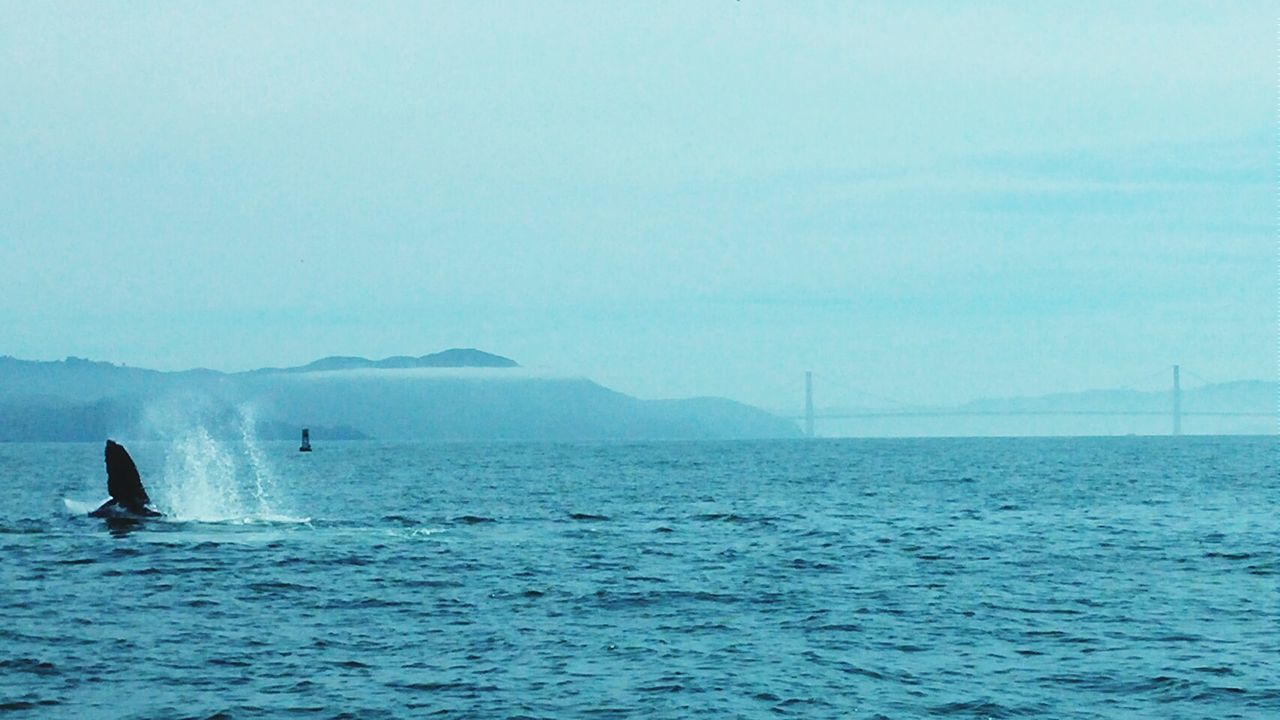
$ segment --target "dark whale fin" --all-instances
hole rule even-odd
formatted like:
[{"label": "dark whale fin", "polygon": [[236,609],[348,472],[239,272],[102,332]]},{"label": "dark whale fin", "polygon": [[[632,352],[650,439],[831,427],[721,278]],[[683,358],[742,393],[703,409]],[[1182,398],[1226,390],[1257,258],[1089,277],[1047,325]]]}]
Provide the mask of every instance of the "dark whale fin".
[{"label": "dark whale fin", "polygon": [[135,512],[142,512],[151,501],[142,485],[139,473],[135,464],[123,446],[111,440],[107,440],[105,450],[105,461],[108,478],[108,491],[111,497],[118,505]]}]

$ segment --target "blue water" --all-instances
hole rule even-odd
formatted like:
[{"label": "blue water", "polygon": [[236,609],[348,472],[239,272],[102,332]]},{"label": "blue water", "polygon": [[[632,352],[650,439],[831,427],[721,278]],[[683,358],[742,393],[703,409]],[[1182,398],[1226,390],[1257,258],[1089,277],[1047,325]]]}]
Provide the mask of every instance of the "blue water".
[{"label": "blue water", "polygon": [[165,520],[115,528],[81,514],[106,496],[100,444],[0,445],[0,672],[0,717],[384,718],[449,717],[1238,718],[1280,718],[1280,449],[1275,438],[993,439],[595,445],[338,444],[300,455],[293,444],[222,443],[196,435],[170,443],[127,443]]}]

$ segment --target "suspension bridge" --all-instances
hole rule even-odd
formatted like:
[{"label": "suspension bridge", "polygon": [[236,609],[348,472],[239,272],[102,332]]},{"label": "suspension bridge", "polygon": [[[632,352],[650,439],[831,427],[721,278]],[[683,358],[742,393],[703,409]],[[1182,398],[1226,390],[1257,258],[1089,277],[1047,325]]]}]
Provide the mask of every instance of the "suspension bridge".
[{"label": "suspension bridge", "polygon": [[[1280,413],[1274,410],[1264,412],[1255,410],[1203,410],[1187,411],[1183,409],[1182,366],[1173,365],[1168,409],[1081,408],[1077,409],[1039,408],[986,409],[966,406],[952,407],[929,406],[904,402],[865,391],[854,390],[855,393],[872,399],[887,407],[872,409],[829,409],[817,411],[814,404],[814,372],[805,372],[805,402],[803,415],[789,415],[788,420],[803,421],[805,436],[816,437],[815,428],[818,421],[843,420],[874,420],[887,419],[1035,417],[1168,418],[1170,435],[1182,435],[1183,421],[1187,417],[1263,419],[1280,420]],[[1155,375],[1170,372],[1167,367],[1131,384],[1115,389],[1119,391],[1132,390],[1137,384],[1151,379]],[[1205,386],[1214,384],[1188,371]]]}]

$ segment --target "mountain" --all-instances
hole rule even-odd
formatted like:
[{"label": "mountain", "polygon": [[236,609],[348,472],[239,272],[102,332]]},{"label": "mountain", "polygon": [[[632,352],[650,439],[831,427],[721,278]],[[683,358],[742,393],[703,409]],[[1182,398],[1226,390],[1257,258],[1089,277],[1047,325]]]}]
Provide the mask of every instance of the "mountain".
[{"label": "mountain", "polygon": [[76,358],[46,363],[0,356],[0,441],[93,440],[110,435],[129,438],[161,438],[174,434],[179,427],[196,424],[219,436],[236,437],[249,422],[258,438],[294,439],[302,426],[310,427],[313,440],[361,438],[435,440],[627,440],[798,437],[796,424],[721,397],[649,402],[616,392],[585,379],[540,377],[525,371],[514,360],[475,349],[453,349],[418,357],[398,356],[380,360],[334,356],[301,366],[226,373],[203,369],[178,372],[162,372]]},{"label": "mountain", "polygon": [[[838,418],[818,421],[819,435],[872,436],[1016,436],[1163,435],[1173,433],[1173,395],[1171,390],[1148,392],[1116,388],[1025,397],[981,398],[957,406],[896,408],[832,409],[818,413]],[[1276,434],[1280,426],[1277,420],[1277,400],[1280,396],[1280,382],[1247,380],[1203,385],[1181,391],[1181,431],[1186,434],[1226,435],[1235,434]]]},{"label": "mountain", "polygon": [[331,371],[374,368],[379,369],[446,368],[509,368],[520,367],[511,359],[471,348],[463,349],[456,348],[418,357],[396,356],[374,361],[362,357],[344,356],[332,356],[323,358],[302,366],[281,369],[267,368],[251,371],[250,374],[290,373]]},{"label": "mountain", "polygon": [[[1090,390],[1081,392],[1052,394],[1037,397],[989,398],[975,400],[958,407],[958,410],[994,412],[1059,412],[1172,413],[1173,399],[1171,390],[1148,392],[1132,390]],[[1204,385],[1198,388],[1183,390],[1181,402],[1183,414],[1208,413],[1276,413],[1277,383],[1257,380],[1246,380]]]}]

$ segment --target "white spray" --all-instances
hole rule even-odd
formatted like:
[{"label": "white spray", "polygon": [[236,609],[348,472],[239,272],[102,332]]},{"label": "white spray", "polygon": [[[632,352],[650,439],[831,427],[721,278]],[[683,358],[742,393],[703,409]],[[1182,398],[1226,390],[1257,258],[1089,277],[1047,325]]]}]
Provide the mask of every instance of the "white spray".
[{"label": "white spray", "polygon": [[184,432],[171,443],[165,464],[163,488],[159,503],[167,513],[176,519],[210,521],[246,518],[242,504],[234,457],[223,444],[214,439],[203,425],[198,425]]},{"label": "white spray", "polygon": [[294,521],[280,512],[276,475],[256,436],[256,414],[251,405],[237,407],[240,442],[219,441],[206,427],[206,421],[198,417],[175,416],[172,405],[160,416],[152,414],[152,421],[164,419],[169,439],[162,481],[155,484],[152,493],[158,507],[172,519],[206,521]]},{"label": "white spray", "polygon": [[258,515],[263,518],[275,518],[271,502],[277,491],[276,477],[259,444],[255,433],[256,421],[256,413],[252,405],[244,404],[239,407],[240,415],[240,430],[241,438],[249,463],[253,479],[254,498],[256,502]]}]

